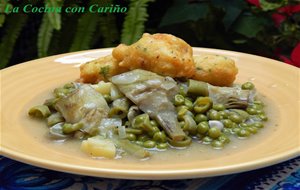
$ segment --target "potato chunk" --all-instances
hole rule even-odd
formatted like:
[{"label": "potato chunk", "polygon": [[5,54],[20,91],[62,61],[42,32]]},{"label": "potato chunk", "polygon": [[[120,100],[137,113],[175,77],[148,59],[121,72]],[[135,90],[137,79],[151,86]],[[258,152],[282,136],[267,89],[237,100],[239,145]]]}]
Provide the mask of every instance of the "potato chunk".
[{"label": "potato chunk", "polygon": [[116,148],[114,144],[110,139],[106,139],[100,136],[97,136],[89,138],[88,139],[83,141],[81,145],[81,150],[86,153],[94,157],[99,157],[114,158],[116,154]]}]

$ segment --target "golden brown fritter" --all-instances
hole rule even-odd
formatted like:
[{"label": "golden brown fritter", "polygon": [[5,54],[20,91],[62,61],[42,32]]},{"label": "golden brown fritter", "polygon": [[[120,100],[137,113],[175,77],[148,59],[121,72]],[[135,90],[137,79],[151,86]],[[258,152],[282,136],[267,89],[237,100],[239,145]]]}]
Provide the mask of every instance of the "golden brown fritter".
[{"label": "golden brown fritter", "polygon": [[235,64],[234,60],[230,59],[230,58],[219,55],[205,54],[203,54],[198,56],[194,56],[194,60],[196,68],[196,72],[194,76],[193,75],[193,79],[210,83],[210,84],[218,86],[229,86],[233,83],[238,72],[238,70]]},{"label": "golden brown fritter", "polygon": [[118,66],[118,62],[111,56],[113,55],[109,55],[107,56],[98,58],[98,59],[88,62],[80,66],[80,82],[87,83],[96,83],[100,81],[108,81],[108,78],[121,73],[128,71],[126,68],[120,67]]},{"label": "golden brown fritter", "polygon": [[121,44],[114,49],[112,54],[115,59],[119,62],[119,66],[127,68],[130,70],[137,69],[142,69],[154,72],[165,76],[178,77],[184,77],[188,78],[193,76],[195,72],[195,66],[193,60],[192,54],[192,50],[191,46],[181,39],[169,34],[154,34],[152,35],[145,33],[140,40],[133,44],[129,46]]}]

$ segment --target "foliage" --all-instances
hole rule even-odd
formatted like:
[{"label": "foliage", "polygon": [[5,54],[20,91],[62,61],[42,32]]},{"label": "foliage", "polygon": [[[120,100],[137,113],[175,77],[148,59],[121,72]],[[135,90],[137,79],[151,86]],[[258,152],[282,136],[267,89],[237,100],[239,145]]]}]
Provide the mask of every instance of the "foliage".
[{"label": "foliage", "polygon": [[[298,53],[300,46],[300,0],[233,0],[229,1],[217,0],[166,0],[162,1],[148,0],[107,0],[99,1],[93,0],[81,1],[75,0],[63,1],[59,0],[37,1],[30,1],[37,6],[45,6],[86,7],[94,3],[104,6],[115,4],[129,8],[127,13],[98,13],[94,14],[86,12],[82,13],[69,13],[11,14],[4,14],[5,4],[9,3],[15,6],[19,6],[26,1],[12,1],[0,0],[0,46],[1,68],[32,59],[56,54],[93,48],[112,47],[120,43],[131,44],[141,37],[144,32],[154,33],[159,32],[170,33],[182,38],[193,46],[206,47],[239,51],[255,54],[282,60],[294,65],[300,64]],[[21,51],[26,56],[18,56]],[[25,42],[30,45],[23,48]]]},{"label": "foliage", "polygon": [[147,6],[149,2],[153,2],[153,0],[131,0],[130,7],[129,11],[126,17],[124,22],[123,27],[121,38],[121,42],[125,44],[131,44],[136,41],[142,36],[144,29],[144,24],[146,20],[147,22],[148,17],[147,10]]}]

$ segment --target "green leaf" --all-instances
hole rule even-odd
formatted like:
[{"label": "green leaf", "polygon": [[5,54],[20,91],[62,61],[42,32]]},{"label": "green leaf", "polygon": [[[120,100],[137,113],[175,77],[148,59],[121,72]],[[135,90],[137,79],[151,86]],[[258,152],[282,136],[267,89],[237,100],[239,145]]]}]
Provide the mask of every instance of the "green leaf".
[{"label": "green leaf", "polygon": [[104,39],[103,42],[104,47],[114,47],[119,39],[119,33],[117,29],[116,17],[112,14],[107,14],[109,15],[99,17],[99,29]]},{"label": "green leaf", "polygon": [[288,1],[286,0],[278,0],[275,2],[269,2],[266,0],[259,0],[261,8],[263,9],[261,10],[267,11],[274,10],[279,8],[283,6],[288,4]]},{"label": "green leaf", "polygon": [[2,27],[5,21],[5,15],[4,14],[0,14],[0,27]]},{"label": "green leaf", "polygon": [[1,60],[0,65],[0,69],[4,68],[9,62],[16,42],[23,27],[26,23],[28,17],[26,16],[28,15],[20,14],[15,14],[15,15],[8,17],[6,21],[7,23],[7,25],[4,35],[2,36],[2,40],[0,44],[0,56]]},{"label": "green leaf", "polygon": [[153,0],[131,0],[130,3],[128,12],[124,22],[121,37],[121,42],[127,44],[131,44],[135,42],[141,37],[143,33],[145,28],[144,23],[147,21],[148,17],[147,9],[148,3],[153,2],[155,1]]},{"label": "green leaf", "polygon": [[204,2],[198,3],[188,3],[188,1],[177,0],[173,3],[175,4],[169,8],[163,17],[161,23],[160,22],[160,27],[189,21],[196,21],[201,18],[205,18],[206,16],[209,12],[209,7],[208,3]]},{"label": "green leaf", "polygon": [[92,39],[93,39],[93,36],[96,30],[97,24],[98,19],[97,14],[90,14],[86,13],[88,14],[83,14],[79,19],[78,21],[76,33],[72,44],[69,52],[82,50],[88,49],[90,48]]},{"label": "green leaf", "polygon": [[[58,12],[48,12],[46,13],[50,22],[52,25],[54,29],[59,30],[61,29],[61,16],[60,12],[56,11]],[[48,0],[45,2],[45,6],[59,8],[57,7],[62,7],[62,6],[61,2],[64,2],[62,1],[60,1],[60,4],[57,0]]]},{"label": "green leaf", "polygon": [[45,14],[43,16],[42,23],[40,26],[38,34],[37,46],[38,50],[38,55],[39,57],[43,57],[47,56],[49,47],[51,40],[54,28],[50,21],[49,17]]},{"label": "green leaf", "polygon": [[251,38],[255,37],[258,33],[259,32],[263,30],[267,21],[265,18],[252,16],[250,15],[242,15],[237,21],[234,25],[233,28],[234,31],[245,36],[249,38]]}]

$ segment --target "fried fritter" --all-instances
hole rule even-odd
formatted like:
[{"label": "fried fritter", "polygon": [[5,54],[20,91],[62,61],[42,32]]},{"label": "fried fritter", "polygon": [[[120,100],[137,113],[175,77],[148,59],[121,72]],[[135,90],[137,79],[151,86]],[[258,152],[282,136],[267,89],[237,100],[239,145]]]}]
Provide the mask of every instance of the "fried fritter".
[{"label": "fried fritter", "polygon": [[121,44],[114,49],[112,53],[113,57],[119,62],[119,66],[124,67],[130,70],[137,69],[142,69],[154,72],[165,76],[178,77],[184,77],[188,78],[193,76],[195,72],[195,66],[193,60],[192,54],[192,50],[191,46],[181,39],[169,34],[155,34],[151,35],[145,32],[140,40],[133,44],[129,46]]},{"label": "fried fritter", "polygon": [[126,68],[118,66],[118,64],[117,60],[112,57],[112,55],[108,55],[108,56],[98,58],[98,59],[88,62],[80,66],[80,82],[87,83],[96,83],[100,81],[108,81],[108,77],[109,78],[115,75],[128,71]]},{"label": "fried fritter", "polygon": [[218,86],[231,86],[234,81],[238,72],[238,70],[235,64],[234,60],[224,56],[218,55],[207,54],[203,54],[198,56],[194,56],[194,60],[196,68],[196,70],[195,74],[192,78],[196,80],[202,81]]}]

